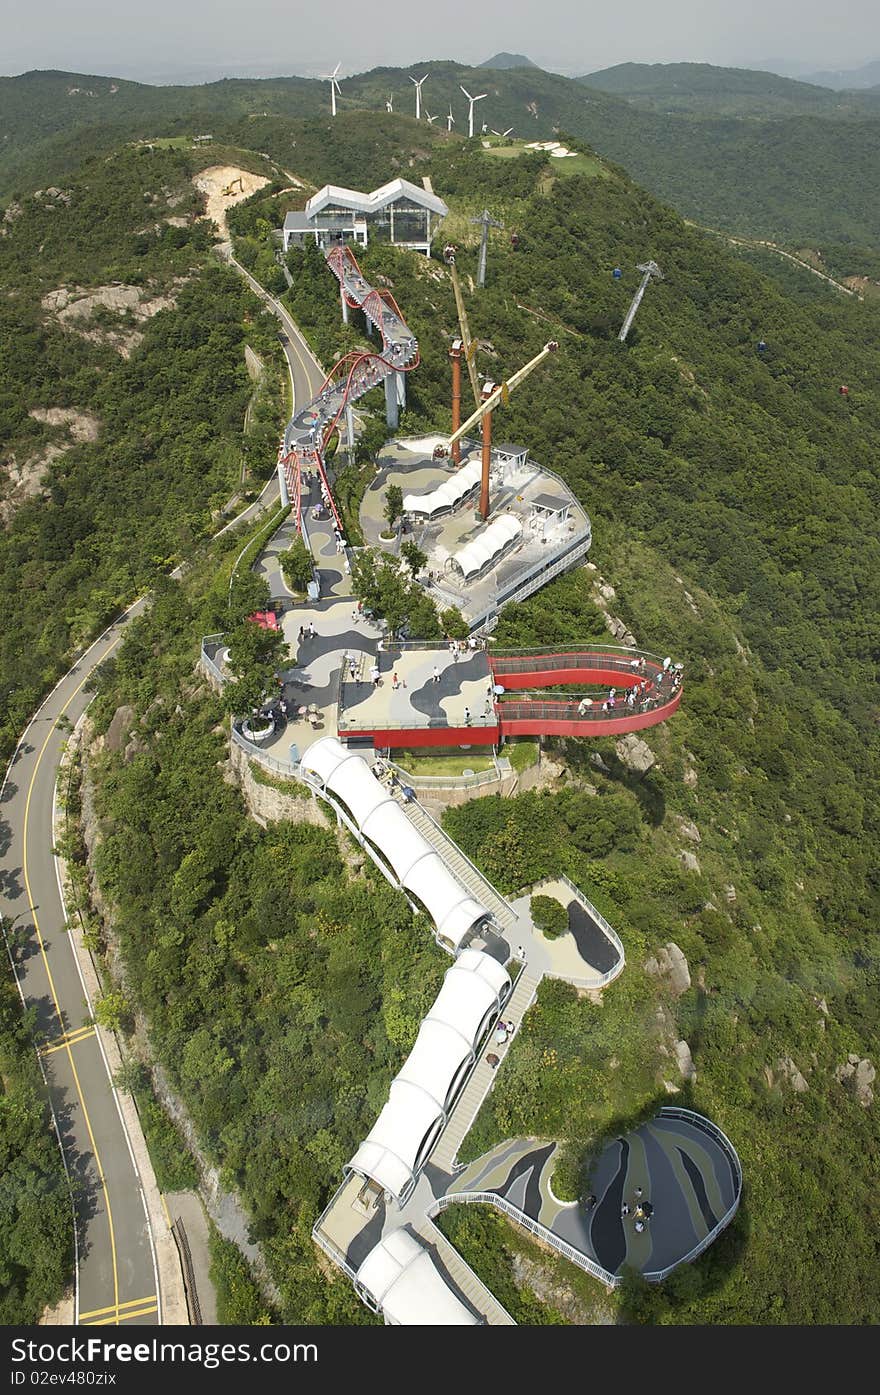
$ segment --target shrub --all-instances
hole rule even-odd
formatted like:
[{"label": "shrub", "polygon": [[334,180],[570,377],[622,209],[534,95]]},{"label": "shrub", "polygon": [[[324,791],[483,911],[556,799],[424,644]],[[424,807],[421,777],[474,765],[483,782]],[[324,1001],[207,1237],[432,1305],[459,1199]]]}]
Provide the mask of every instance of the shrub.
[{"label": "shrub", "polygon": [[568,913],[566,908],[553,898],[541,895],[531,897],[531,912],[533,920],[536,926],[547,938],[555,939],[568,930]]}]

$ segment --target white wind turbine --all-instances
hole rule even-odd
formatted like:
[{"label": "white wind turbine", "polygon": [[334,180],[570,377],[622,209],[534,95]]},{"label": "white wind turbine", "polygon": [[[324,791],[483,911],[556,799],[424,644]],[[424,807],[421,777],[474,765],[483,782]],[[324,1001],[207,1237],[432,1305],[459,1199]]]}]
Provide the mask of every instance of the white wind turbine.
[{"label": "white wind turbine", "polygon": [[425,118],[428,124],[433,124],[437,117],[428,113],[426,108],[425,114]]},{"label": "white wind turbine", "polygon": [[455,124],[455,119],[452,111],[451,104],[450,105],[447,117],[447,133],[451,133],[452,126]]},{"label": "white wind turbine", "polygon": [[387,113],[393,113],[393,94],[390,94],[385,103]]},{"label": "white wind turbine", "polygon": [[336,99],[337,94],[341,94],[341,89],[337,80],[337,76],[341,66],[341,62],[336,64],[336,67],[331,75],[323,75],[325,80],[329,81],[331,88],[331,113],[334,118],[337,114]]},{"label": "white wind turbine", "polygon": [[469,138],[473,138],[474,132],[474,106],[476,102],[485,98],[488,94],[484,93],[473,97],[462,85],[460,89],[469,101]]},{"label": "white wind turbine", "polygon": [[513,133],[514,128],[512,127],[502,132],[498,131],[491,127],[491,133],[501,138],[505,138],[509,136]]},{"label": "white wind turbine", "polygon": [[416,86],[415,102],[415,116],[418,121],[421,117],[421,90],[423,84],[429,74],[425,74],[421,79],[416,79],[410,76],[410,81]]}]

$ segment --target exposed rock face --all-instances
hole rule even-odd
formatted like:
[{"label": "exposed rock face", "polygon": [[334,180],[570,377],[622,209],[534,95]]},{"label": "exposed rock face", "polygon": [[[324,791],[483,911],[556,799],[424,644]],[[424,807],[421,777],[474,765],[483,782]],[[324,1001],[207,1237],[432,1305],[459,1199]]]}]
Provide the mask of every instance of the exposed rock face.
[{"label": "exposed rock face", "polygon": [[117,752],[123,749],[126,738],[135,718],[135,713],[133,707],[125,705],[117,708],[106,733],[106,749]]},{"label": "exposed rock face", "polygon": [[678,831],[682,837],[697,844],[701,844],[701,835],[697,827],[693,822],[682,817],[678,816],[676,820]]},{"label": "exposed rock face", "polygon": [[737,898],[735,888],[732,884],[728,884],[724,889],[726,899],[728,903],[735,903]]},{"label": "exposed rock face", "polygon": [[651,974],[668,978],[672,995],[677,998],[683,995],[691,986],[691,978],[687,960],[681,949],[673,942],[668,942],[656,955],[649,958],[645,963],[645,972]]},{"label": "exposed rock face", "polygon": [[598,752],[592,752],[589,757],[590,763],[604,774],[610,774],[610,768]]},{"label": "exposed rock face", "polygon": [[100,422],[94,416],[74,408],[52,407],[48,408],[33,408],[27,413],[30,417],[44,424],[67,429],[74,442],[92,442],[98,439]]},{"label": "exposed rock face", "polygon": [[[575,1325],[612,1325],[617,1321],[614,1311],[600,1287],[596,1284],[596,1297],[590,1304],[552,1276],[552,1271],[522,1255],[514,1254],[511,1260],[513,1275],[518,1285],[526,1284],[539,1299],[547,1303]],[[542,1242],[535,1241],[541,1249],[552,1255],[554,1251]]]},{"label": "exposed rock face", "polygon": [[675,1052],[678,1068],[683,1079],[690,1082],[696,1079],[697,1074],[689,1045],[686,1041],[681,1040],[676,1043]]},{"label": "exposed rock face", "polygon": [[791,1057],[785,1057],[777,1060],[776,1067],[781,1076],[785,1078],[796,1093],[804,1093],[808,1091],[809,1087],[806,1080]]},{"label": "exposed rock face", "polygon": [[860,1105],[865,1108],[869,1107],[873,1101],[874,1093],[872,1086],[876,1076],[876,1069],[867,1058],[859,1058],[857,1054],[850,1053],[846,1062],[836,1068],[834,1074],[837,1080],[852,1092]]},{"label": "exposed rock face", "polygon": [[682,866],[685,870],[699,875],[701,870],[699,862],[695,854],[688,850],[683,850],[678,854],[678,859]]},{"label": "exposed rock face", "polygon": [[634,733],[628,733],[616,741],[615,746],[618,757],[627,768],[640,775],[647,773],[656,764],[656,757],[648,745]]}]

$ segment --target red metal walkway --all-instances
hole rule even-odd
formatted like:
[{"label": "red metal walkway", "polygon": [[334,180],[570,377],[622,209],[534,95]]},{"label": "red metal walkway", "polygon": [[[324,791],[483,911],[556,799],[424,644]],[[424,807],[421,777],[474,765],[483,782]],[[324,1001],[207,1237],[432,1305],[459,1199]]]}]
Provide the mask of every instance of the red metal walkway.
[{"label": "red metal walkway", "polygon": [[[470,725],[445,726],[416,724],[391,728],[353,724],[349,715],[338,723],[341,740],[372,741],[375,748],[421,747],[498,744],[506,736],[558,736],[595,737],[641,731],[667,720],[679,707],[682,695],[681,672],[657,657],[640,650],[559,646],[549,649],[490,652],[487,656],[494,683],[503,689],[494,702],[494,720],[481,718]],[[574,686],[578,695],[561,695],[558,699],[511,697],[507,694],[557,686]]]},{"label": "red metal walkway", "polygon": [[342,532],[342,521],[331,492],[324,464],[325,448],[346,408],[392,373],[411,372],[420,362],[418,344],[389,291],[375,289],[367,283],[349,246],[338,244],[327,251],[325,261],[339,281],[341,294],[348,306],[362,309],[369,322],[379,330],[383,340],[382,353],[351,351],[336,362],[315,397],[294,416],[288,425],[279,453],[279,463],[283,468],[296,526],[301,532],[302,500],[301,470],[317,469],[338,529]]}]

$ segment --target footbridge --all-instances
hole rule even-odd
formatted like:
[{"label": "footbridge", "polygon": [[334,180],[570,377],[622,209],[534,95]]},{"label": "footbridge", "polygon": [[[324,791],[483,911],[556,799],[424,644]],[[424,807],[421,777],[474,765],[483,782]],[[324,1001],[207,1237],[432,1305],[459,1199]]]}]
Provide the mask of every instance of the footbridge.
[{"label": "footbridge", "polygon": [[352,405],[369,390],[384,381],[386,397],[386,419],[390,431],[397,429],[400,407],[405,405],[405,375],[419,365],[419,345],[389,290],[372,288],[367,282],[350,247],[338,244],[326,252],[326,263],[339,282],[343,319],[347,322],[350,307],[363,311],[370,332],[377,331],[383,340],[381,352],[352,350],[337,361],[325,378],[317,394],[288,423],[279,453],[278,468],[282,502],[291,504],[297,527],[301,529],[302,495],[301,471],[314,469],[321,478],[323,492],[340,532],[343,527],[325,471],[324,453],[331,436],[345,415],[349,441],[353,439]]},{"label": "footbridge", "polygon": [[[588,648],[579,645],[536,649],[496,650],[489,654],[489,664],[499,699],[496,706],[502,736],[546,735],[579,736],[602,733],[618,735],[645,729],[667,720],[679,707],[682,693],[681,669],[654,655],[632,649]],[[609,696],[600,699],[565,694],[554,700],[529,697],[510,699],[510,692],[566,686],[607,688]]]}]

